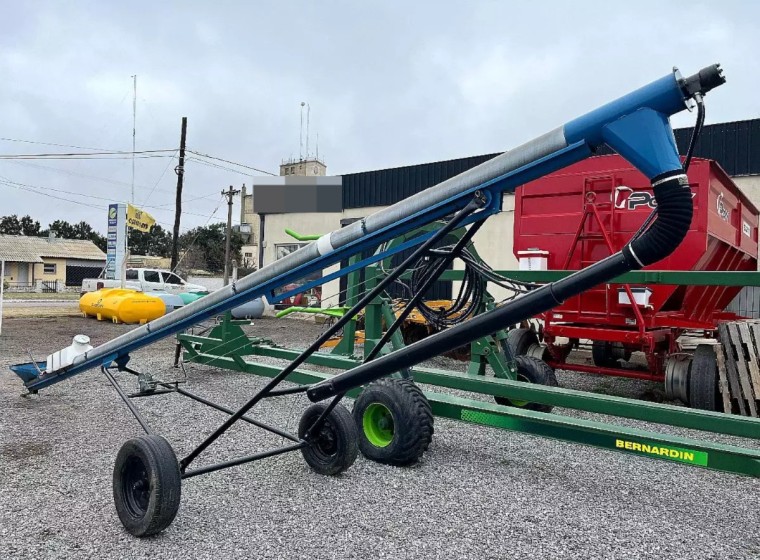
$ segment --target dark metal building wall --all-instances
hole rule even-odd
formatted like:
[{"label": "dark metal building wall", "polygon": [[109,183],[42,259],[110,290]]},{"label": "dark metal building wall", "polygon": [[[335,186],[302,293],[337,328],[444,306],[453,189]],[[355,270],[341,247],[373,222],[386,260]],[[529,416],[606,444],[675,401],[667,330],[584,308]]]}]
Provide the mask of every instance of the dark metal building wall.
[{"label": "dark metal building wall", "polygon": [[[760,174],[760,119],[753,119],[708,125],[704,127],[695,147],[694,157],[716,160],[722,168],[731,176]],[[674,130],[679,153],[686,154],[693,129],[693,127]],[[599,151],[599,155],[614,153],[608,147]]]},{"label": "dark metal building wall", "polygon": [[395,203],[458,174],[494,157],[499,154],[490,154],[453,160],[343,175],[343,203],[344,209],[377,206],[386,206]]},{"label": "dark metal building wall", "polygon": [[[494,153],[445,161],[343,175],[343,209],[391,205],[499,155]],[[706,125],[695,148],[695,156],[716,160],[730,176],[760,174],[760,119]],[[685,154],[693,128],[674,130],[680,153]],[[602,149],[599,154],[613,153],[608,149]]]}]

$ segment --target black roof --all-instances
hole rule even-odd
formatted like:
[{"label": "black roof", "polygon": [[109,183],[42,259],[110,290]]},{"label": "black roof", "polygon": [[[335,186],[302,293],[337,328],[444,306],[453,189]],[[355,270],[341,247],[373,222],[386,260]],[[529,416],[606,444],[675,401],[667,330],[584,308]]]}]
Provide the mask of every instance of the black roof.
[{"label": "black roof", "polygon": [[[390,205],[443,181],[494,157],[499,154],[494,153],[451,160],[343,175],[343,209]],[[753,119],[708,125],[704,127],[695,148],[695,157],[716,160],[730,176],[760,174],[760,119]],[[683,128],[674,131],[680,154],[686,152],[693,128]],[[605,154],[613,153],[607,147],[598,152]]]}]

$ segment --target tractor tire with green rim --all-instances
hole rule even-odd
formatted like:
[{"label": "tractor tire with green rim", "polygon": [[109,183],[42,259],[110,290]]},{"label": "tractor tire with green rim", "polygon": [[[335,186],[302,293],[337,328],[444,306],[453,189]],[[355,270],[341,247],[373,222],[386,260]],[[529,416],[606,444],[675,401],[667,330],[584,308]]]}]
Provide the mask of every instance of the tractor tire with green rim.
[{"label": "tractor tire with green rim", "polygon": [[127,531],[136,537],[145,537],[157,534],[171,524],[178,512],[181,495],[181,477],[179,465],[175,454],[169,443],[162,437],[155,435],[143,435],[126,441],[119,451],[116,458],[113,475],[113,492],[115,505],[119,518]]},{"label": "tractor tire with green rim", "polygon": [[[558,386],[554,370],[547,364],[541,360],[528,356],[517,356],[515,359],[515,364],[517,368],[517,380],[530,383],[554,387]],[[496,396],[494,399],[498,404],[542,412],[549,412],[554,408],[550,405],[520,401],[511,400],[505,397]]]},{"label": "tractor tire with green rim", "polygon": [[507,336],[502,342],[506,344],[513,357],[515,357],[527,354],[529,348],[533,345],[538,345],[539,341],[538,337],[534,331],[528,328],[519,328],[508,331]]},{"label": "tractor tire with green rim", "polygon": [[[350,412],[342,404],[338,404],[328,415],[316,436],[310,439],[309,444],[301,449],[302,455],[309,466],[319,474],[334,476],[346,471],[354,462],[358,454],[356,427]],[[303,414],[299,423],[298,437],[303,439],[327,406],[324,402],[310,405]]]},{"label": "tractor tire with green rim", "polygon": [[410,379],[383,378],[366,386],[355,401],[353,415],[359,434],[359,448],[365,457],[377,462],[398,466],[405,466],[417,462],[428,448],[434,432],[434,422],[431,405],[419,387]]},{"label": "tractor tire with green rim", "polygon": [[723,411],[722,401],[719,386],[717,359],[713,346],[708,344],[701,344],[696,347],[689,370],[689,405],[693,408],[711,411]]}]

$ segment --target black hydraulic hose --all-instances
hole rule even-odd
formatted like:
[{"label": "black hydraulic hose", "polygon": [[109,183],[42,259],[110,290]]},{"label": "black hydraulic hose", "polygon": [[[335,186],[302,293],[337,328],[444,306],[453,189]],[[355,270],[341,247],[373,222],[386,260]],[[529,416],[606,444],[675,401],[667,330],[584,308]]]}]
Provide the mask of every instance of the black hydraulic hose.
[{"label": "black hydraulic hose", "polygon": [[657,219],[649,229],[617,253],[561,280],[538,288],[503,306],[473,318],[461,325],[445,330],[391,353],[360,365],[348,371],[309,387],[306,395],[313,402],[326,399],[451,350],[469,343],[476,339],[555,307],[567,299],[601,283],[607,282],[624,273],[656,262],[669,255],[684,238],[690,226],[692,215],[691,191],[682,168],[656,178],[652,183],[659,210]]},{"label": "black hydraulic hose", "polygon": [[690,226],[693,213],[693,206],[691,192],[687,178],[681,169],[670,173],[664,177],[657,178],[652,182],[655,199],[657,203],[657,217],[651,227],[624,247],[622,252],[632,269],[639,269],[663,259],[672,253],[684,238]]},{"label": "black hydraulic hose", "polygon": [[688,172],[688,171],[697,141],[704,123],[705,117],[705,109],[701,94],[695,95],[697,107],[697,120],[692,134],[683,166],[685,171]]}]

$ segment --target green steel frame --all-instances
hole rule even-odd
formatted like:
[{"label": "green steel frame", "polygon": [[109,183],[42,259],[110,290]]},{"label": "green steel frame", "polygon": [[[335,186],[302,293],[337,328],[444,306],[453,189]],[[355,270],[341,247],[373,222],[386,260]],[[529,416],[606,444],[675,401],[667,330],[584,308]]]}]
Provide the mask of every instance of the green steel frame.
[{"label": "green steel frame", "polygon": [[[429,390],[425,390],[435,415],[476,424],[525,433],[642,456],[760,478],[760,449],[723,444],[621,426],[605,422],[578,419],[553,413],[542,413]],[[525,401],[725,435],[760,440],[760,420],[561,388],[540,386],[514,381],[501,352],[493,351],[497,342],[492,339],[475,342],[478,368],[470,367],[468,373],[418,367],[407,372],[420,384],[453,389],[484,395],[505,397],[513,401]],[[225,320],[207,336],[182,334],[178,337],[186,360],[272,378],[282,367],[246,360],[245,356],[265,356],[286,360],[293,360],[301,351],[281,347],[261,338],[248,337],[241,327]],[[686,285],[760,285],[760,272],[678,272],[644,271],[621,276],[616,282]],[[307,363],[343,371],[361,363],[361,359],[353,355],[354,325],[352,321],[341,342],[331,353],[318,352],[308,358]],[[367,307],[365,319],[365,353],[381,335],[383,318],[388,325],[394,316],[388,302],[380,300]],[[528,281],[549,281],[567,275],[568,271],[502,271],[505,276]],[[287,379],[298,384],[318,383],[334,374],[299,368]],[[358,294],[358,275],[349,280],[348,305]],[[461,280],[461,271],[446,271],[442,279]],[[367,267],[365,281],[371,284],[377,272],[376,267]],[[485,362],[497,371],[494,377],[485,375]],[[394,349],[403,344],[399,336],[390,342]],[[358,389],[348,396],[358,394]]]},{"label": "green steel frame", "polygon": [[[679,437],[606,423],[526,410],[434,391],[426,389],[425,394],[437,416],[603,448],[653,458],[673,461],[738,474],[760,477],[760,450]],[[748,417],[728,415],[567,389],[532,385],[507,379],[428,368],[414,368],[411,373],[417,383],[518,400],[548,404],[561,407],[751,439],[760,440],[760,421]],[[244,356],[265,356],[287,360],[293,360],[301,351],[279,347],[261,339],[251,339],[244,352],[225,353],[229,343],[212,335],[208,337],[180,335],[186,359],[193,362],[272,378],[282,370],[280,366],[259,363],[255,360],[246,360]],[[354,367],[361,360],[327,353],[316,353],[307,360],[311,364],[343,370]],[[288,378],[294,384],[311,384],[329,378],[332,374],[299,368]],[[227,337],[245,337],[244,331],[235,325],[227,329]],[[348,395],[354,397],[359,393],[358,388]]]},{"label": "green steel frame", "polygon": [[[734,271],[730,272],[716,271],[653,271],[642,270],[629,272],[618,277],[609,284],[657,284],[703,286],[760,286],[760,273],[753,271]],[[496,273],[517,280],[535,282],[552,282],[566,277],[577,271],[569,270],[535,271],[517,270],[501,270]],[[461,280],[464,274],[460,271],[451,270],[442,272],[440,280]],[[400,278],[408,278],[408,272]]]}]

